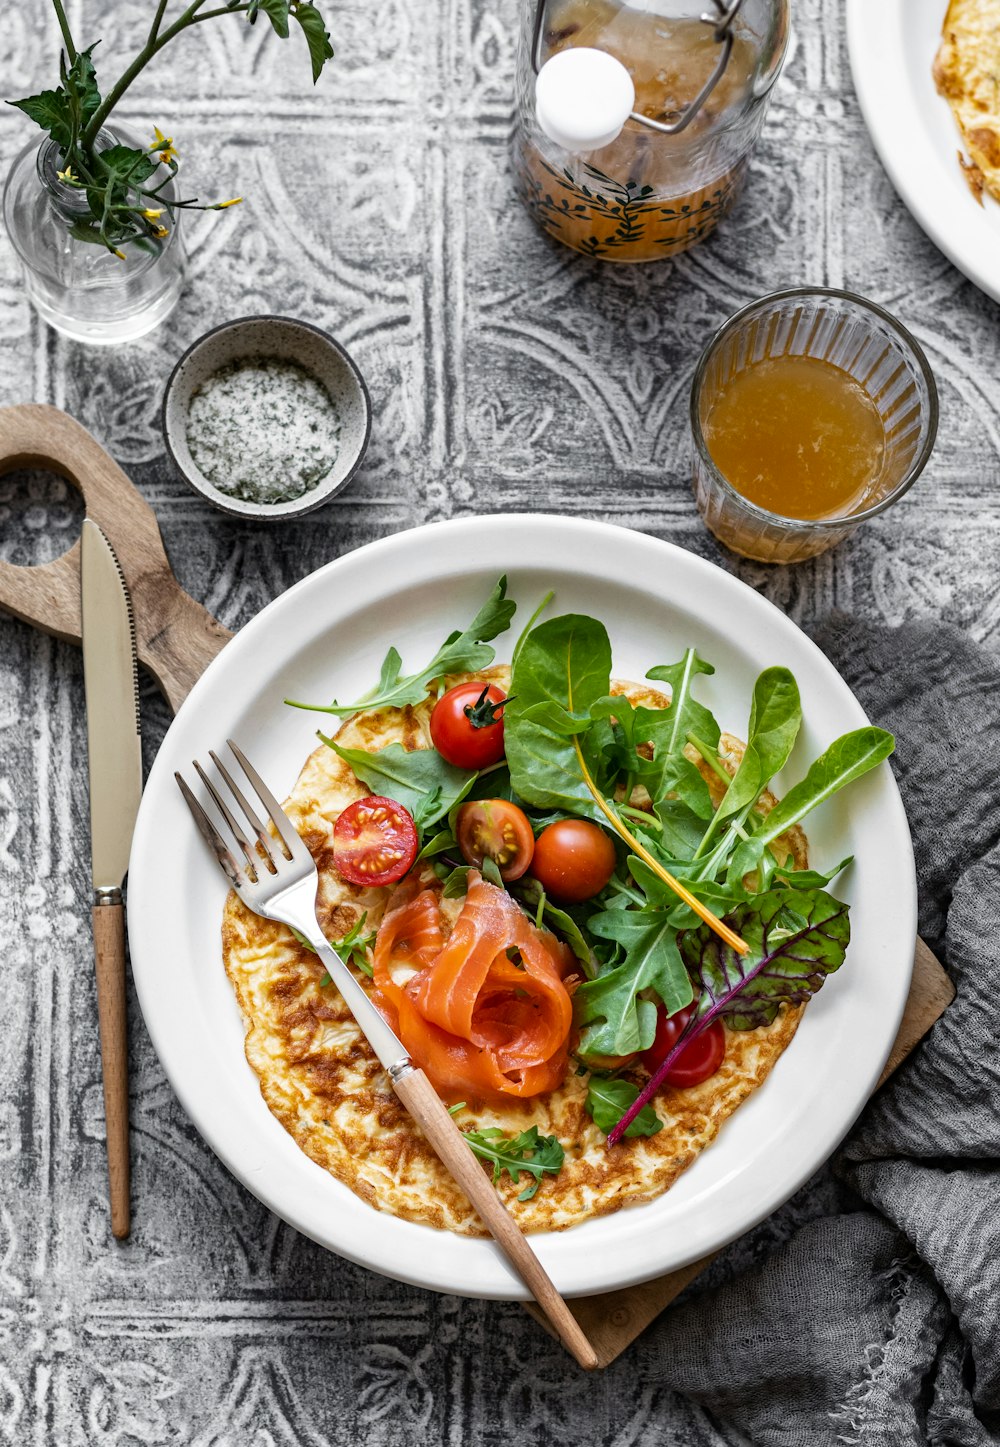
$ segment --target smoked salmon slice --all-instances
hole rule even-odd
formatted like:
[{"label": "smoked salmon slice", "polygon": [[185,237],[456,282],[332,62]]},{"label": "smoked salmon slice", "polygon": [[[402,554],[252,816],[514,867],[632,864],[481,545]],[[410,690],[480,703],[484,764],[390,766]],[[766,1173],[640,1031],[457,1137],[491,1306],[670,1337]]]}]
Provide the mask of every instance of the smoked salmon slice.
[{"label": "smoked salmon slice", "polygon": [[[566,948],[548,932],[537,929],[505,891],[469,870],[467,898],[446,941],[442,927],[439,892],[408,879],[395,893],[379,929],[374,949],[374,982],[381,1004],[390,1006],[401,1038],[413,1061],[424,1069],[442,1096],[483,1100],[511,1097],[526,1098],[553,1090],[562,1083],[566,1073],[573,1004],[562,978],[569,967]],[[402,980],[400,966],[411,968],[410,978]]]}]

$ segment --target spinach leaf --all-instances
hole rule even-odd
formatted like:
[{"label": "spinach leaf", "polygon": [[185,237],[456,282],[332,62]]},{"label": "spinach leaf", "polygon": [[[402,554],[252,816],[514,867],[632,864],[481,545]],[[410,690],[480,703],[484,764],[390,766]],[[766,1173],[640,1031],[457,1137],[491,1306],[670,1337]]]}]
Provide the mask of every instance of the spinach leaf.
[{"label": "spinach leaf", "polygon": [[[585,1103],[585,1108],[601,1131],[610,1136],[639,1095],[638,1087],[625,1080],[592,1077]],[[663,1122],[648,1103],[638,1110],[623,1134],[628,1137],[653,1136],[663,1128]]]},{"label": "spinach leaf", "polygon": [[751,948],[743,958],[704,926],[681,937],[681,952],[699,993],[696,1011],[670,1051],[609,1136],[609,1145],[617,1143],[638,1111],[652,1098],[683,1048],[719,1017],[734,1029],[750,1029],[773,1021],[781,1003],[802,1004],[820,989],[827,976],[841,966],[850,937],[848,906],[822,891],[800,891],[782,887],[754,896],[735,910],[728,920]]},{"label": "spinach leaf", "polygon": [[621,1056],[650,1047],[655,1031],[657,1008],[655,1000],[640,997],[642,991],[651,990],[660,998],[669,1015],[689,1004],[694,993],[677,945],[677,932],[663,911],[613,909],[591,916],[587,927],[599,937],[613,940],[625,949],[625,962],[580,986],[574,994],[574,1015],[581,1030],[580,1053],[584,1058]]},{"label": "spinach leaf", "polygon": [[424,700],[431,684],[446,674],[479,671],[492,663],[496,652],[487,643],[507,629],[516,608],[514,601],[506,598],[507,579],[504,575],[467,628],[450,634],[426,667],[414,674],[401,676],[402,659],[394,647],[390,648],[383,662],[378,683],[374,689],[357,702],[344,705],[334,702],[328,706],[314,706],[288,699],[284,702],[292,707],[339,715],[351,715],[359,710],[420,704]]},{"label": "spinach leaf", "polygon": [[407,750],[397,742],[373,752],[345,747],[320,733],[318,737],[351,766],[358,778],[376,794],[392,798],[409,810],[421,832],[442,818],[469,792],[476,779],[476,773],[458,769],[447,763],[435,749]]},{"label": "spinach leaf", "polygon": [[502,1171],[506,1170],[515,1184],[520,1184],[520,1174],[529,1174],[535,1178],[518,1196],[518,1201],[526,1201],[536,1195],[543,1173],[558,1174],[564,1162],[564,1148],[555,1136],[539,1136],[538,1127],[534,1125],[514,1138],[506,1136],[502,1130],[494,1127],[481,1130],[463,1132],[464,1137],[476,1155],[492,1164],[492,1178],[495,1184],[499,1181]]},{"label": "spinach leaf", "polygon": [[511,681],[511,700],[505,708],[505,745],[512,787],[521,798],[536,808],[565,810],[603,821],[603,816],[581,769],[578,743],[591,767],[603,774],[604,764],[600,745],[611,732],[605,723],[603,736],[592,727],[581,735],[564,731],[568,717],[585,718],[593,702],[609,693],[611,658],[610,640],[602,623],[581,615],[566,615],[539,625],[524,639]]}]

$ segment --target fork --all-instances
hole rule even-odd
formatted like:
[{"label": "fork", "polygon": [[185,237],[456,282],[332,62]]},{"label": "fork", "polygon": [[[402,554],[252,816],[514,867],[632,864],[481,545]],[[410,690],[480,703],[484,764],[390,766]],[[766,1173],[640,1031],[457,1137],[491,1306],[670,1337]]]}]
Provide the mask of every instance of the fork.
[{"label": "fork", "polygon": [[[196,759],[193,766],[216,806],[230,836],[228,842],[179,772],[174,776],[200,831],[241,900],[254,913],[289,926],[303,936],[322,961],[404,1105],[538,1303],[562,1343],[582,1368],[592,1370],[599,1365],[597,1354],[477,1160],[425,1073],[412,1063],[405,1048],[341,958],[330,947],[315,916],[318,876],[314,859],[282,808],[234,740],[228,739],[229,746],[256,798],[256,810],[213,750],[208,753],[229,793],[229,801]],[[257,842],[249,841],[246,824]],[[233,810],[242,812],[245,826]]]}]

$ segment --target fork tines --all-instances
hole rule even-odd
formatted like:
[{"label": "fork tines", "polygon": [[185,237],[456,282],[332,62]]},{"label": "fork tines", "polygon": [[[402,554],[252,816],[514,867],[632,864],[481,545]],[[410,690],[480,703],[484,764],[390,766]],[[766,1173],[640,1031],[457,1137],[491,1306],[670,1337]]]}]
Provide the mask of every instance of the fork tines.
[{"label": "fork tines", "polygon": [[[213,851],[231,883],[238,888],[248,880],[255,885],[261,875],[275,876],[282,863],[308,856],[308,851],[278,802],[235,742],[229,738],[227,742],[266,817],[264,822],[214,750],[209,750],[209,756],[229,792],[231,803],[196,758],[192,761],[193,767],[209,794],[231,836],[228,843],[222,828],[218,827],[180,773],[175,771],[175,779],[202,835]],[[256,841],[252,844],[232,805],[240,811]],[[231,848],[233,841],[243,855],[243,862],[239,861]],[[267,823],[272,824],[275,834],[268,829]]]}]

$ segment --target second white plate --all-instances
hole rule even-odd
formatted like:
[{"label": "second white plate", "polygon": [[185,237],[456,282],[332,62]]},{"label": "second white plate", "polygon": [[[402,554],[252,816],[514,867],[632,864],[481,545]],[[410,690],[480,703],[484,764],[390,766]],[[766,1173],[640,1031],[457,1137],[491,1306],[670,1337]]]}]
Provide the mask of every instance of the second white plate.
[{"label": "second white plate", "polygon": [[847,36],[852,75],[864,118],[879,157],[909,211],[936,245],[971,281],[996,301],[1000,301],[1000,205],[987,195],[981,207],[971,193],[958,161],[963,141],[948,103],[938,94],[931,74],[948,0],[847,0]]}]

